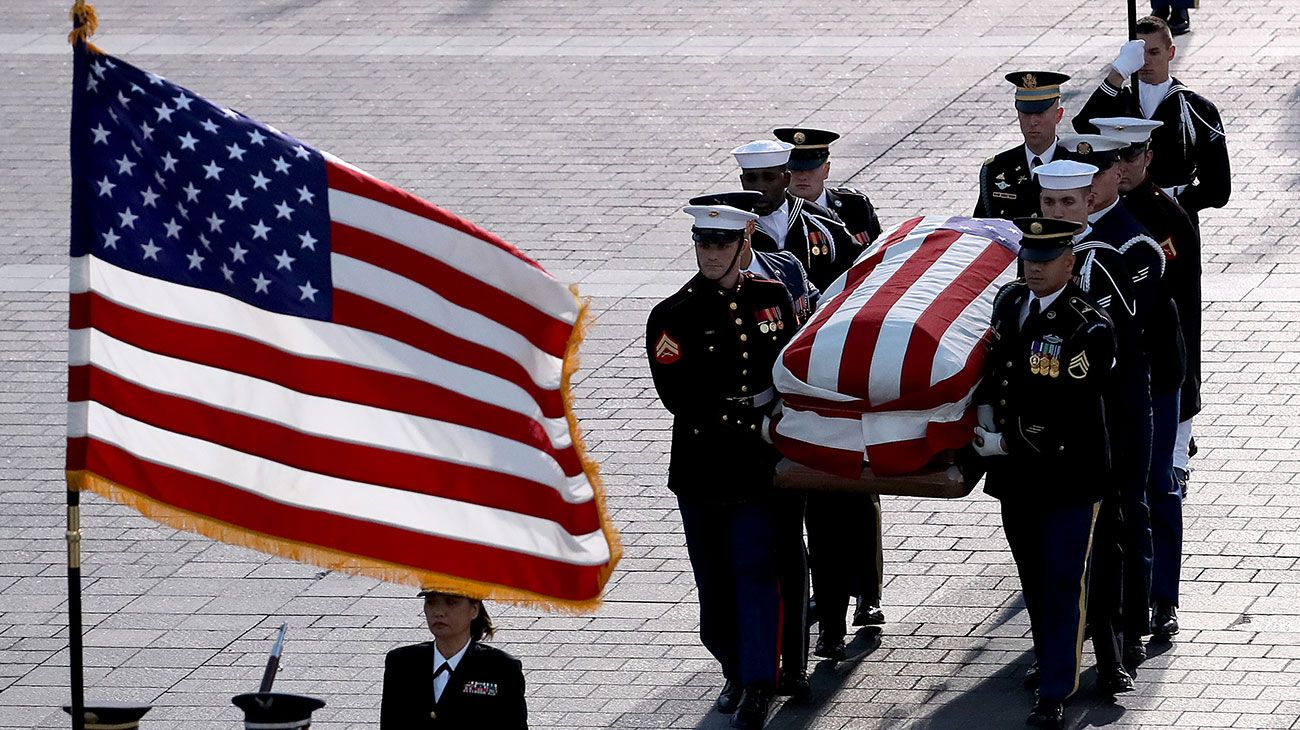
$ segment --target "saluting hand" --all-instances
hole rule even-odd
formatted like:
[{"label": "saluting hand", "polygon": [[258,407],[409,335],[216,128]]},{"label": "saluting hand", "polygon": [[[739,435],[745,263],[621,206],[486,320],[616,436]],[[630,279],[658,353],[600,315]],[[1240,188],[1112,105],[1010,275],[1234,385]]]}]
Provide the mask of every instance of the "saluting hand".
[{"label": "saluting hand", "polygon": [[1121,48],[1117,57],[1111,67],[1123,77],[1127,78],[1141,69],[1144,64],[1145,40],[1128,40]]}]

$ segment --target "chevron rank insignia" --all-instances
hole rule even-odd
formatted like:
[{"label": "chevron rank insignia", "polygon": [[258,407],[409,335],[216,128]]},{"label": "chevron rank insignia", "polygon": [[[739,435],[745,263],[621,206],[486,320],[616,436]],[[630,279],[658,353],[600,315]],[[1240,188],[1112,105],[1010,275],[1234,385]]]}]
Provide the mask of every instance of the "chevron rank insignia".
[{"label": "chevron rank insignia", "polygon": [[661,335],[655,345],[654,354],[656,362],[667,365],[677,362],[681,357],[681,349],[679,344],[665,331]]},{"label": "chevron rank insignia", "polygon": [[1086,352],[1081,352],[1073,357],[1070,361],[1067,372],[1072,378],[1079,379],[1084,379],[1088,372],[1090,365]]}]

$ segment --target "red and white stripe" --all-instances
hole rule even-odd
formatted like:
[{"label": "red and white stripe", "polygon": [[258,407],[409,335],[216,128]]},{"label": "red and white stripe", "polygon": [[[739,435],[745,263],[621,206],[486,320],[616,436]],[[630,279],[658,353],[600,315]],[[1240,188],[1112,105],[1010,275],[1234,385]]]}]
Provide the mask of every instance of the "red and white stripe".
[{"label": "red and white stripe", "polygon": [[264,311],[227,296],[132,273],[89,255],[72,259],[69,367],[68,468],[93,473],[157,502],[286,542],[303,543],[409,569],[416,575],[442,574],[502,588],[501,596],[537,595],[571,602],[596,599],[614,555],[601,510],[571,437],[561,390],[563,358],[580,309],[569,289],[501,239],[332,158],[327,162],[334,294],[332,321],[325,322]]},{"label": "red and white stripe", "polygon": [[847,476],[858,476],[865,458],[879,475],[902,474],[922,468],[941,451],[964,444],[970,437],[969,401],[981,374],[985,338],[997,289],[1014,278],[1019,235],[1006,223],[939,216],[912,218],[880,238],[824,293],[819,311],[787,345],[774,369],[775,386],[783,397],[784,413],[773,435],[783,454],[807,466]]}]

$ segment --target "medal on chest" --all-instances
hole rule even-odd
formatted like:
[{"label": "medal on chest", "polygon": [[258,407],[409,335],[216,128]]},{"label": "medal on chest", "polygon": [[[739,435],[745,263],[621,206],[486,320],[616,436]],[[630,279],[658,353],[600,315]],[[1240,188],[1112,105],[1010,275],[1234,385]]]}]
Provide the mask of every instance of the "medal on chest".
[{"label": "medal on chest", "polygon": [[1032,374],[1053,378],[1059,377],[1061,365],[1060,361],[1062,342],[1061,337],[1054,335],[1048,335],[1040,340],[1036,340],[1032,343],[1029,358],[1029,369]]},{"label": "medal on chest", "polygon": [[759,310],[755,314],[755,318],[758,330],[762,333],[775,333],[779,330],[783,330],[785,326],[780,308],[776,307],[771,307]]}]

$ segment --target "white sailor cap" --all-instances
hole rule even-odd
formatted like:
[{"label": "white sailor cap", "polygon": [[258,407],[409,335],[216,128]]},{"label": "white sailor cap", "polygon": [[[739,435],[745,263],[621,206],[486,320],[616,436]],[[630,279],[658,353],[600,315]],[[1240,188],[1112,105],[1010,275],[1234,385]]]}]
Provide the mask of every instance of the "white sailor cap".
[{"label": "white sailor cap", "polygon": [[755,140],[731,150],[742,170],[783,166],[787,164],[794,145],[784,141],[768,140]]},{"label": "white sailor cap", "polygon": [[696,243],[713,242],[724,242],[734,240],[739,232],[745,229],[749,221],[757,221],[759,216],[754,213],[723,205],[687,205],[682,211],[694,217],[693,233]]},{"label": "white sailor cap", "polygon": [[1098,129],[1102,135],[1122,140],[1130,144],[1142,144],[1148,142],[1152,132],[1163,124],[1161,121],[1130,117],[1104,117],[1087,120]]},{"label": "white sailor cap", "polygon": [[1050,190],[1067,190],[1091,187],[1093,177],[1099,170],[1096,166],[1072,160],[1053,160],[1053,161],[1035,168],[1034,173],[1037,177],[1042,188]]}]

